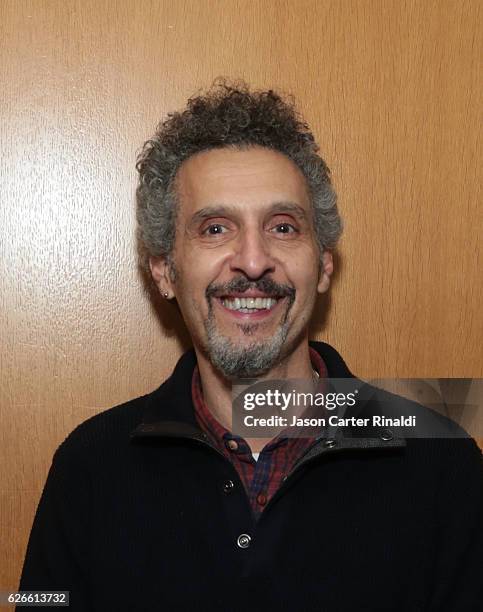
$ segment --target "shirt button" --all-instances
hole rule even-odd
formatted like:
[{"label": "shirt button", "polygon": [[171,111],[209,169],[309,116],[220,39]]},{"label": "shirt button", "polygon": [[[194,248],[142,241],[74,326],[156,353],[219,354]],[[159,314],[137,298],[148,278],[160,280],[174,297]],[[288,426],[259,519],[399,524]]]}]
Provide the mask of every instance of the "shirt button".
[{"label": "shirt button", "polygon": [[232,480],[229,480],[224,483],[223,488],[224,493],[228,494],[232,492],[234,487],[234,484]]},{"label": "shirt button", "polygon": [[227,443],[227,447],[232,451],[236,451],[238,448],[238,443],[234,440],[228,440]]},{"label": "shirt button", "polygon": [[384,441],[390,441],[392,440],[394,436],[391,430],[389,429],[385,429],[381,431],[380,438]]},{"label": "shirt button", "polygon": [[326,439],[324,443],[324,446],[327,448],[332,448],[336,446],[336,440],[332,439]]},{"label": "shirt button", "polygon": [[257,503],[261,506],[265,506],[265,505],[267,502],[267,496],[264,494],[262,493],[258,494],[258,495],[256,499]]},{"label": "shirt button", "polygon": [[251,539],[250,535],[246,534],[240,534],[237,539],[237,544],[239,548],[245,549],[249,547],[250,545]]}]

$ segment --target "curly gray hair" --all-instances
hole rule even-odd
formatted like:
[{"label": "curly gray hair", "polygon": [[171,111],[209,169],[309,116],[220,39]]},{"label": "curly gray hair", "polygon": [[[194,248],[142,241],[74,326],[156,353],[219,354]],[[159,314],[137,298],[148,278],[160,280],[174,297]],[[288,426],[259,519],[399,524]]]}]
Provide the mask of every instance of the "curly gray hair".
[{"label": "curly gray hair", "polygon": [[171,113],[159,125],[153,138],[147,141],[138,157],[136,167],[139,173],[139,182],[136,193],[137,202],[138,239],[142,266],[147,269],[150,256],[166,258],[172,265],[171,256],[174,245],[176,231],[177,196],[175,186],[175,178],[182,163],[197,153],[216,148],[231,147],[244,149],[254,146],[266,147],[282,153],[294,162],[306,177],[312,203],[314,227],[321,257],[324,250],[334,248],[342,232],[342,223],[337,207],[337,197],[331,183],[329,168],[318,154],[319,148],[307,125],[295,109],[293,98],[271,91],[250,91],[248,85],[241,81],[230,84],[224,79],[216,79],[207,93],[189,98],[185,111]]}]

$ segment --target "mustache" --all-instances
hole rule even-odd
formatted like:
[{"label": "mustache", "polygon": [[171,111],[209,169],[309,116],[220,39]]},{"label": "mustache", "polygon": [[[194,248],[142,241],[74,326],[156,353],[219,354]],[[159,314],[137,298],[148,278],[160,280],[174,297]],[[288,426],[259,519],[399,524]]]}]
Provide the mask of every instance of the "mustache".
[{"label": "mustache", "polygon": [[222,284],[217,284],[211,283],[206,289],[205,294],[207,298],[222,296],[232,292],[238,292],[242,293],[249,290],[257,290],[265,294],[270,297],[283,297],[287,296],[293,299],[295,295],[295,290],[291,285],[276,283],[273,279],[266,277],[256,281],[251,281],[244,277],[237,277],[226,283]]}]

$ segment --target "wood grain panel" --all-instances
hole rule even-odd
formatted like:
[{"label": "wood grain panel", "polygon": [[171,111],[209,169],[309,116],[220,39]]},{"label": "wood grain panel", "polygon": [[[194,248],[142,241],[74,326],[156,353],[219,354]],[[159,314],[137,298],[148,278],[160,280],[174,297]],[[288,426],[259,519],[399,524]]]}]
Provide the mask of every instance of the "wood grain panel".
[{"label": "wood grain panel", "polygon": [[483,377],[481,267],[481,149],[478,137],[481,92],[482,6],[480,1],[259,0],[123,1],[89,0],[4,0],[0,5],[0,132],[2,147],[0,207],[0,344],[1,388],[0,588],[16,587],[32,517],[55,448],[76,424],[98,411],[153,389],[167,376],[188,341],[176,314],[167,307],[156,311],[142,291],[135,264],[134,227],[135,153],[163,115],[219,75],[243,77],[255,86],[271,86],[293,92],[317,136],[333,174],[346,227],[337,259],[338,269],[330,298],[320,303],[312,334],[337,346],[354,372],[367,377]]}]

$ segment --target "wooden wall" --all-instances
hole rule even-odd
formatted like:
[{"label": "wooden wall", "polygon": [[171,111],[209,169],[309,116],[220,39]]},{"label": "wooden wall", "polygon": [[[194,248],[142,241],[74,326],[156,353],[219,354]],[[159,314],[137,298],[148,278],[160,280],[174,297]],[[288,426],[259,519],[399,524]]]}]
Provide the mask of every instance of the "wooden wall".
[{"label": "wooden wall", "polygon": [[482,3],[478,0],[2,0],[0,7],[0,267],[0,466],[0,589],[16,588],[31,523],[54,450],[73,427],[90,415],[153,389],[169,374],[184,345],[177,338],[178,321],[170,311],[162,312],[162,325],[141,288],[135,265],[134,226],[135,153],[167,111],[179,108],[189,95],[219,75],[244,78],[255,86],[280,88],[294,93],[332,170],[346,227],[337,262],[338,270],[326,316],[317,317],[312,335],[337,346],[353,371],[365,377],[482,377],[481,170],[483,163],[478,135],[481,101]]}]

